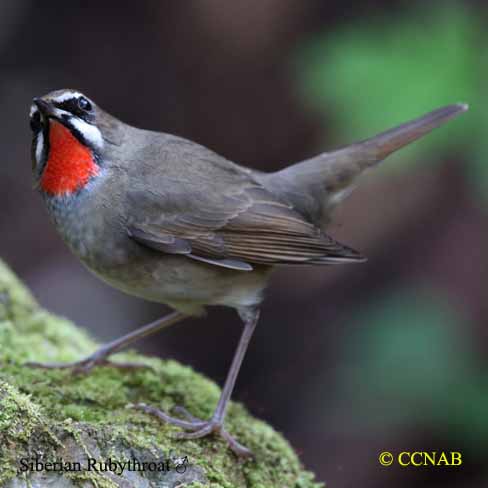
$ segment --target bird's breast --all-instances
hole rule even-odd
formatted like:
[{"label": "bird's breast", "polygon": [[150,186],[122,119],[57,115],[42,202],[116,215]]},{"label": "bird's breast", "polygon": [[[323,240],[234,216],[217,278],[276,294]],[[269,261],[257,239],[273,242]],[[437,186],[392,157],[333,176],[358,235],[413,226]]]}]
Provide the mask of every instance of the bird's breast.
[{"label": "bird's breast", "polygon": [[46,204],[51,218],[58,232],[70,249],[85,265],[94,270],[103,270],[126,265],[134,251],[134,245],[125,231],[122,218],[117,205],[108,205],[105,200],[100,198],[94,188],[87,188],[70,197],[57,197],[45,196]]}]

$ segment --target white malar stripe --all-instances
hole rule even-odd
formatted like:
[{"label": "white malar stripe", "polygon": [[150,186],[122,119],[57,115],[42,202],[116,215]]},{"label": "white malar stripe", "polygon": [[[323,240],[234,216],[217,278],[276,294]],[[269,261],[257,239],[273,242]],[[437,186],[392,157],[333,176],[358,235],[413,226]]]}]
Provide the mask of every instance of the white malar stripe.
[{"label": "white malar stripe", "polygon": [[77,130],[84,136],[86,140],[99,149],[103,148],[103,139],[102,135],[100,131],[96,126],[92,125],[64,110],[58,108],[54,108],[54,115],[60,119],[67,120],[70,125]]},{"label": "white malar stripe", "polygon": [[51,97],[49,98],[55,102],[60,103],[73,98],[78,98],[82,96],[83,96],[80,92],[74,91],[65,91],[59,95]]},{"label": "white malar stripe", "polygon": [[43,154],[44,148],[44,136],[42,131],[40,131],[37,136],[36,141],[36,145],[35,154],[36,162],[38,166],[41,165],[42,161]]},{"label": "white malar stripe", "polygon": [[103,139],[102,135],[100,131],[96,126],[92,125],[77,117],[71,116],[69,120],[69,123],[82,134],[87,141],[100,150],[103,146]]},{"label": "white malar stripe", "polygon": [[32,104],[30,108],[29,117],[32,118],[35,113],[38,112],[38,108],[37,107],[35,104]]},{"label": "white malar stripe", "polygon": [[100,131],[96,126],[92,125],[64,110],[58,108],[54,108],[53,111],[56,118],[67,120],[70,125],[77,130],[84,136],[86,140],[98,149],[102,149],[104,144],[102,135]]}]

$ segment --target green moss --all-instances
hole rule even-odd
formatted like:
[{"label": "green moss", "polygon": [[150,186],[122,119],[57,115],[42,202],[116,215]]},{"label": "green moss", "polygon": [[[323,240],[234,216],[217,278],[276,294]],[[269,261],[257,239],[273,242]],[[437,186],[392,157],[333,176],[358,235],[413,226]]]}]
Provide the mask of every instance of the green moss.
[{"label": "green moss", "polygon": [[[134,402],[144,402],[170,411],[176,405],[183,405],[195,416],[207,418],[212,412],[221,391],[215,384],[189,368],[172,361],[163,361],[130,353],[116,355],[124,360],[143,363],[149,367],[128,372],[108,367],[95,368],[88,376],[74,376],[67,370],[43,370],[22,366],[27,361],[67,361],[77,359],[94,350],[96,343],[70,322],[43,311],[28,292],[6,266],[0,260],[0,486],[15,476],[19,459],[40,452],[45,460],[68,456],[120,459],[136,456],[144,459],[170,452],[187,457],[208,482],[187,484],[193,488],[208,486],[215,488],[234,487],[267,488],[276,487],[316,488],[322,486],[313,480],[313,475],[303,470],[296,456],[286,441],[268,425],[252,418],[241,405],[232,404],[227,418],[226,428],[255,453],[256,460],[238,461],[220,438],[212,437],[195,440],[175,440],[176,427],[160,423],[156,419],[130,407]],[[87,470],[65,474],[77,486],[97,486],[101,488],[119,486],[113,478]]]}]

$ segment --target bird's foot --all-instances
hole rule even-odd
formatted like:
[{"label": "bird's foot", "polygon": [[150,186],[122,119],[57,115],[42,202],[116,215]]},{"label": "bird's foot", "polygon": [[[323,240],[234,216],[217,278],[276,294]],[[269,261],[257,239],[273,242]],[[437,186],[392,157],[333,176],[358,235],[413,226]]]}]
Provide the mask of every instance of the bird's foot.
[{"label": "bird's foot", "polygon": [[147,365],[127,362],[114,362],[109,360],[107,352],[100,348],[98,351],[81,360],[72,362],[62,363],[38,362],[31,362],[25,363],[25,366],[30,367],[48,369],[70,369],[74,375],[88,374],[95,366],[106,366],[125,370],[134,369],[147,368]]},{"label": "bird's foot", "polygon": [[211,434],[217,434],[225,440],[232,451],[240,458],[248,458],[253,456],[252,452],[247,448],[241,444],[230,434],[224,429],[223,422],[213,419],[207,421],[199,419],[190,414],[187,410],[182,407],[176,407],[174,410],[186,419],[184,420],[180,418],[173,417],[158,409],[140,402],[132,407],[154,416],[162,421],[180,427],[186,431],[178,433],[176,437],[182,439],[195,439],[204,437]]}]

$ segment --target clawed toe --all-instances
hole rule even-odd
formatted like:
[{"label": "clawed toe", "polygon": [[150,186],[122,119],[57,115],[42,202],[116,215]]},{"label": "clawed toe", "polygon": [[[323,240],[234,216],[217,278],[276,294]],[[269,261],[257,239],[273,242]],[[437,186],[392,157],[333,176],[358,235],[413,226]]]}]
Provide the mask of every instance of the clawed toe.
[{"label": "clawed toe", "polygon": [[81,375],[88,374],[94,367],[101,366],[106,366],[124,370],[135,369],[148,368],[149,366],[142,364],[123,362],[113,362],[106,359],[102,359],[94,357],[90,357],[80,361],[64,363],[34,362],[28,362],[23,365],[27,367],[46,369],[70,369],[73,375]]},{"label": "clawed toe", "polygon": [[220,434],[227,442],[230,448],[238,457],[243,459],[250,458],[254,457],[253,452],[249,449],[240,443],[230,434],[226,430],[222,429]]},{"label": "clawed toe", "polygon": [[[173,417],[167,414],[163,411],[151,406],[147,405],[143,403],[139,403],[131,406],[133,408],[139,410],[154,416],[166,423],[180,427],[186,429],[193,429],[199,427],[200,425],[196,426],[198,422],[192,421],[187,421]],[[200,423],[202,425],[205,423],[201,420]]]},{"label": "clawed toe", "polygon": [[[175,436],[180,439],[196,439],[204,437],[213,433],[217,434],[225,440],[232,451],[240,458],[248,458],[253,457],[252,452],[247,448],[238,442],[231,434],[226,431],[221,423],[220,423],[211,420],[207,422],[203,422],[204,425],[190,432],[180,432]],[[199,421],[199,425],[203,424]]]},{"label": "clawed toe", "polygon": [[214,420],[205,421],[195,417],[182,407],[175,407],[175,411],[187,419],[185,420],[173,417],[156,408],[140,402],[132,407],[154,416],[166,423],[177,426],[186,431],[176,433],[175,437],[179,439],[184,439],[188,440],[201,438],[211,434],[218,434],[225,440],[233,452],[240,458],[247,458],[252,457],[252,452],[247,448],[241,444],[225,430],[222,423]]},{"label": "clawed toe", "polygon": [[182,406],[176,406],[174,409],[175,412],[183,416],[188,420],[192,422],[198,422],[201,420],[191,414],[187,409]]},{"label": "clawed toe", "polygon": [[204,437],[212,433],[220,431],[221,426],[214,424],[210,422],[200,422],[200,424],[204,424],[199,428],[195,423],[195,430],[188,432],[183,431],[176,434],[175,437],[181,439],[195,439]]},{"label": "clawed toe", "polygon": [[82,374],[87,373],[97,365],[102,365],[106,362],[99,361],[87,360],[86,359],[81,361],[64,363],[34,362],[28,362],[23,365],[27,367],[46,369],[71,369],[73,374]]}]

